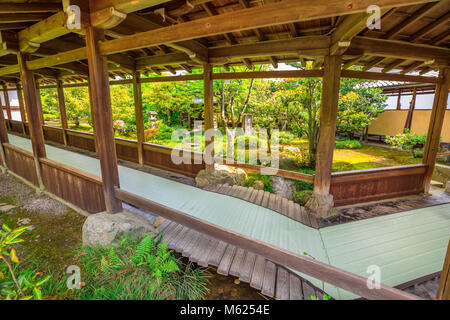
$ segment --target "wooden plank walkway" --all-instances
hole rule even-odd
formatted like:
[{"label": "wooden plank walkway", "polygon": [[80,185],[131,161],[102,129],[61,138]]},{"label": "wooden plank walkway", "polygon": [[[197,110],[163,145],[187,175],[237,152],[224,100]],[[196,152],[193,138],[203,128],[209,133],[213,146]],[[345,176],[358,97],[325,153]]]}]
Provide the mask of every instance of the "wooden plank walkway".
[{"label": "wooden plank walkway", "polygon": [[191,261],[203,267],[211,266],[217,268],[217,273],[227,276],[233,276],[237,278],[242,282],[249,283],[251,287],[261,291],[265,296],[279,300],[311,300],[311,295],[321,299],[325,293],[320,289],[315,287],[308,281],[282,266],[274,263],[261,256],[226,243],[211,237],[202,234],[169,220],[165,220],[157,229],[163,236],[163,241],[167,242],[169,249],[174,250]]},{"label": "wooden plank walkway", "polygon": [[205,190],[222,194],[241,199],[264,207],[279,213],[289,218],[316,229],[320,227],[321,223],[319,219],[307,212],[307,210],[291,200],[284,198],[279,195],[273,194],[263,190],[257,190],[251,187],[250,188],[235,185],[231,186],[227,184],[222,185],[210,185],[204,188]]}]

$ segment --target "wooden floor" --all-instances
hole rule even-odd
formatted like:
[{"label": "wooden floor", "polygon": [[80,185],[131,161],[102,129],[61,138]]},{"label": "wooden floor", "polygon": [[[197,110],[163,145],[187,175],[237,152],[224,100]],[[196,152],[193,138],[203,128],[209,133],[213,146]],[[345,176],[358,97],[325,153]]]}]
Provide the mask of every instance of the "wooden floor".
[{"label": "wooden floor", "polygon": [[218,185],[208,186],[204,188],[206,190],[238,198],[265,207],[311,227],[317,229],[349,222],[372,218],[379,216],[396,213],[438,205],[448,203],[450,203],[450,194],[442,193],[431,196],[426,196],[420,195],[401,198],[351,206],[336,208],[336,213],[328,219],[319,219],[307,212],[307,210],[291,200],[284,198],[279,195],[273,194],[266,191],[234,185],[232,186],[226,185]]},{"label": "wooden floor", "polygon": [[325,293],[321,290],[315,287],[309,282],[287,269],[270,261],[263,257],[205,235],[174,222],[166,220],[158,228],[158,232],[162,232],[164,241],[168,242],[168,247],[186,257],[191,261],[201,266],[206,267],[211,266],[216,267],[219,274],[227,276],[233,276],[246,283],[258,290],[265,296],[279,300],[311,300],[311,295],[321,299]]}]

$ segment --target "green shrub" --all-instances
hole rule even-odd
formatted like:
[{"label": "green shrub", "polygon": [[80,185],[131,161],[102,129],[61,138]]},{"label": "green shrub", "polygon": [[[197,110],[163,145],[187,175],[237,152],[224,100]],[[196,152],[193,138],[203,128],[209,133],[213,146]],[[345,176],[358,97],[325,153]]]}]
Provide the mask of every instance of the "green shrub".
[{"label": "green shrub", "polygon": [[313,193],[312,190],[304,190],[299,192],[294,195],[292,200],[302,206],[304,206],[308,201],[311,197]]},{"label": "green shrub", "polygon": [[283,131],[281,132],[279,132],[279,143],[282,144],[288,144],[292,143],[292,141],[296,138],[292,133]]},{"label": "green shrub", "polygon": [[207,289],[206,272],[202,269],[193,267],[191,263],[185,264],[175,257],[172,250],[168,250],[167,243],[161,241],[161,237],[156,239],[149,235],[141,240],[124,238],[119,247],[112,246],[108,248],[96,247],[84,247],[79,255],[84,271],[85,286],[79,291],[80,299],[99,300],[151,300],[184,299],[204,299]]},{"label": "green shrub", "polygon": [[302,181],[295,181],[297,191],[312,190],[313,190],[314,186],[314,184],[310,182]]},{"label": "green shrub", "polygon": [[416,133],[408,131],[403,132],[405,133],[398,134],[394,136],[390,136],[386,137],[385,142],[397,148],[400,148],[404,150],[411,150],[417,148],[423,148],[426,142],[427,138],[427,134],[416,135]]},{"label": "green shrub", "polygon": [[246,186],[249,187],[253,186],[253,185],[256,180],[260,180],[263,181],[264,185],[264,191],[269,191],[267,192],[273,193],[272,180],[271,182],[270,176],[266,175],[262,175],[259,173],[248,173],[248,182]]},{"label": "green shrub", "polygon": [[411,152],[414,158],[423,158],[424,154],[424,148],[414,148],[416,149],[412,149]]},{"label": "green shrub", "polygon": [[336,141],[335,144],[335,148],[338,149],[358,149],[362,148],[362,146],[360,142],[355,140],[345,140],[341,141]]},{"label": "green shrub", "polygon": [[168,126],[163,123],[161,123],[159,129],[159,130],[156,134],[155,138],[157,139],[155,140],[171,140],[172,135],[173,133],[176,129],[172,127]]}]

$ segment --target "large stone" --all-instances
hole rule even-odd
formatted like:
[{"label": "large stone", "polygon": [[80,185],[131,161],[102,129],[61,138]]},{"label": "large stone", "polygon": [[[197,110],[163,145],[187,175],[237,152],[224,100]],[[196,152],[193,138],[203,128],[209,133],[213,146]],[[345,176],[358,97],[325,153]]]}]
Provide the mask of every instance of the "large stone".
[{"label": "large stone", "polygon": [[275,176],[271,176],[270,178],[272,182],[272,188],[275,194],[277,194],[283,197],[288,199],[292,199],[292,198],[296,193],[297,192],[295,182],[291,180],[285,179],[281,177]]},{"label": "large stone", "polygon": [[198,173],[195,179],[196,181],[196,185],[201,188],[205,187],[208,185],[213,185],[224,184],[245,186],[248,182],[248,178],[246,173],[243,169],[231,167],[223,165],[217,165],[214,171],[210,171],[202,170]]},{"label": "large stone", "polygon": [[333,213],[333,209],[334,205],[333,196],[330,194],[326,195],[316,194],[314,192],[312,196],[306,204],[305,207],[310,213],[314,215],[318,218],[326,218],[332,215]]},{"label": "large stone", "polygon": [[445,192],[450,194],[450,181],[447,181],[446,185]]},{"label": "large stone", "polygon": [[448,182],[446,181],[450,181],[450,166],[440,164],[436,164],[434,170],[432,178],[433,180],[441,182],[445,185]]},{"label": "large stone", "polygon": [[149,221],[136,213],[128,212],[125,211],[117,214],[110,214],[105,212],[94,214],[88,217],[83,225],[82,236],[83,244],[91,246],[98,246],[107,247],[113,244],[118,244],[122,238],[127,237],[132,238],[146,235],[154,232],[155,230]]}]

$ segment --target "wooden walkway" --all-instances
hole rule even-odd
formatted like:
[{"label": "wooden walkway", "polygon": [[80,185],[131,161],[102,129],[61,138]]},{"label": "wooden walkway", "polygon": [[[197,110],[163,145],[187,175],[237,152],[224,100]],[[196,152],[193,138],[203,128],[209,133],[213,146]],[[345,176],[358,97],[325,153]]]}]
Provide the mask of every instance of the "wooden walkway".
[{"label": "wooden walkway", "polygon": [[230,196],[241,199],[272,210],[301,223],[316,229],[320,228],[320,220],[312,215],[303,207],[293,201],[275,194],[262,190],[257,190],[251,187],[249,188],[235,185],[231,186],[227,184],[222,185],[210,185],[204,188],[205,190]]},{"label": "wooden walkway", "polygon": [[442,193],[438,195],[428,196],[417,195],[391,200],[351,206],[336,208],[336,213],[328,219],[318,219],[312,215],[303,207],[293,201],[271,193],[261,190],[239,186],[226,185],[211,185],[204,188],[205,190],[230,196],[244,200],[272,210],[292,219],[302,223],[313,228],[318,229],[335,225],[391,214],[443,204],[450,203],[450,194]]},{"label": "wooden walkway", "polygon": [[157,231],[163,233],[163,241],[167,242],[169,249],[174,250],[191,261],[203,267],[211,266],[217,268],[217,273],[226,276],[233,276],[237,278],[242,282],[249,283],[251,287],[260,291],[265,296],[279,300],[311,300],[311,295],[321,299],[325,293],[306,280],[289,270],[264,258],[264,257],[242,249],[205,235],[176,223],[166,219],[158,228]]}]

